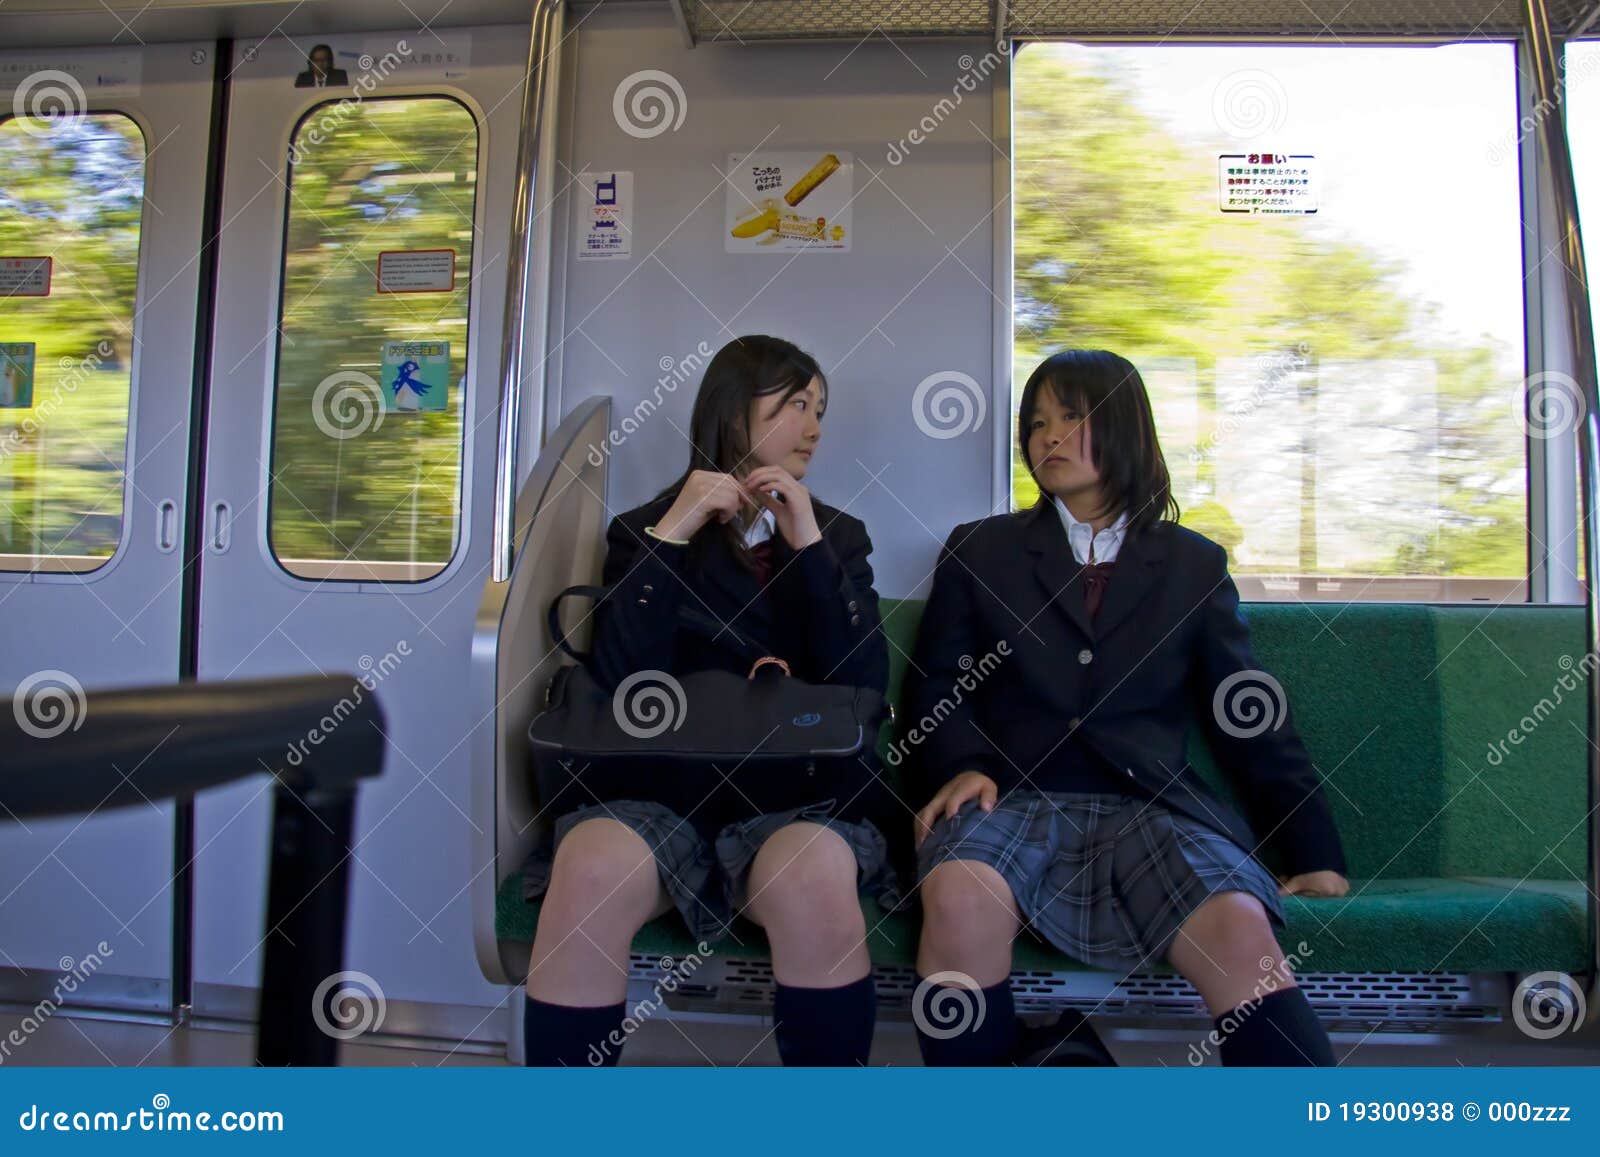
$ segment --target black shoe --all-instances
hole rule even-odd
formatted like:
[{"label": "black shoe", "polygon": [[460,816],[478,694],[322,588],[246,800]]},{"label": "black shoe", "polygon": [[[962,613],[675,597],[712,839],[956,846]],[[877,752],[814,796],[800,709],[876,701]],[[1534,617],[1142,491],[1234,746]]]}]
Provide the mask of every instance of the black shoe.
[{"label": "black shoe", "polygon": [[1022,1025],[1014,1062],[1017,1066],[1038,1067],[1115,1067],[1117,1063],[1086,1017],[1076,1010],[1068,1009],[1063,1011],[1055,1021],[1037,1026]]}]

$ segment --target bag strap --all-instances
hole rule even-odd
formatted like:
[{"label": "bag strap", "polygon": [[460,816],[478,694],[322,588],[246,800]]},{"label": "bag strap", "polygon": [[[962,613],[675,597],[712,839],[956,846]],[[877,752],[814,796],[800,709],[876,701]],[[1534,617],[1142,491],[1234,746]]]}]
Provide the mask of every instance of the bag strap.
[{"label": "bag strap", "polygon": [[[681,623],[712,642],[731,647],[753,662],[770,657],[770,653],[753,642],[699,609],[680,605],[678,616]],[[585,597],[594,600],[597,608],[617,588],[586,585],[576,585],[564,589],[552,599],[547,612],[550,635],[558,648],[578,662],[588,666],[592,656],[592,652],[580,652],[571,645],[561,625],[559,614],[560,603],[568,597]]]},{"label": "bag strap", "polygon": [[576,585],[564,589],[553,598],[548,609],[548,624],[551,637],[561,651],[587,667],[592,653],[578,651],[570,643],[561,625],[559,614],[560,603],[568,597],[587,597],[594,600],[597,608],[613,588],[587,585]]}]

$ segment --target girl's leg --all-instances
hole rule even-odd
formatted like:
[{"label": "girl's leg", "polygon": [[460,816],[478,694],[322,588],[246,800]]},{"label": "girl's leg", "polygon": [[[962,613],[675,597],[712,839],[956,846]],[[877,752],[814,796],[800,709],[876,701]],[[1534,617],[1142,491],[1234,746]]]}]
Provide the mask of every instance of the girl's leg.
[{"label": "girl's leg", "polygon": [[780,1055],[786,1065],[865,1065],[868,1060],[877,1008],[864,918],[858,898],[856,856],[843,838],[823,825],[799,822],[783,826],[762,844],[750,869],[746,915],[765,928],[772,948],[776,990],[774,1008],[775,1034]]},{"label": "girl's leg", "polygon": [[1213,894],[1183,922],[1168,952],[1169,962],[1198,989],[1215,1021],[1223,1065],[1311,1066],[1335,1064],[1329,1039],[1283,958],[1264,907],[1256,897],[1240,890]]},{"label": "girl's leg", "polygon": [[660,883],[654,856],[645,841],[628,826],[614,819],[596,818],[576,825],[561,841],[553,864],[550,885],[541,907],[528,978],[525,1020],[528,1065],[615,1064],[620,1052],[630,944],[643,923],[672,907]]},{"label": "girl's leg", "polygon": [[1021,928],[1021,916],[1009,887],[996,869],[976,861],[949,860],[938,865],[925,876],[920,888],[924,920],[917,961],[919,982],[912,1011],[924,1060],[927,1065],[979,1065],[1008,1063],[1016,1049],[1020,1035],[1009,981],[1013,941]]}]

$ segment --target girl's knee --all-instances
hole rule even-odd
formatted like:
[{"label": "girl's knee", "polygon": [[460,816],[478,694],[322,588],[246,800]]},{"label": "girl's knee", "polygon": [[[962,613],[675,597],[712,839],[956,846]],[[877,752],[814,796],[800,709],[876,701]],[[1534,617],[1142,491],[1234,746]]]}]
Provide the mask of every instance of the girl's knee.
[{"label": "girl's knee", "polygon": [[748,886],[750,913],[766,925],[799,923],[812,926],[820,934],[826,930],[859,931],[863,921],[857,896],[858,867],[853,851],[839,834],[821,825],[796,822],[779,830],[762,845],[752,866]]},{"label": "girl's knee", "polygon": [[1008,937],[1014,933],[1019,920],[1014,899],[1003,877],[989,865],[968,861],[949,861],[935,867],[924,879],[920,888],[925,934],[941,937]]},{"label": "girl's knee", "polygon": [[589,909],[615,906],[630,909],[637,907],[648,910],[654,907],[660,888],[653,852],[639,835],[618,820],[603,818],[586,821],[574,827],[560,842],[552,868],[549,897],[558,903],[563,899]]}]

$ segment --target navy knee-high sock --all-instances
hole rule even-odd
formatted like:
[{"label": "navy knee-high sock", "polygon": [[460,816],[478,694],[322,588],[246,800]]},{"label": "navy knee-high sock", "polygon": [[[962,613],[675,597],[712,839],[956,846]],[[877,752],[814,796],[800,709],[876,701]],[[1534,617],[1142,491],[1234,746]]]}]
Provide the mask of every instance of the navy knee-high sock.
[{"label": "navy knee-high sock", "polygon": [[868,1064],[876,1013],[876,991],[871,973],[854,983],[832,988],[807,988],[776,984],[773,1010],[776,1042],[784,1066],[854,1066]]},{"label": "navy knee-high sock", "polygon": [[[919,975],[913,1011],[921,1053],[926,1066],[984,1066],[1009,1064],[1019,1043],[1020,1033],[1009,978],[993,986],[976,990],[958,986],[929,987]],[[945,1035],[959,1026],[961,1031]]]},{"label": "navy knee-high sock", "polygon": [[575,1007],[552,1004],[525,996],[524,1027],[525,1063],[529,1066],[575,1066],[609,1067],[617,1065],[620,1056],[626,1003],[595,1007]]},{"label": "navy knee-high sock", "polygon": [[1335,1062],[1328,1036],[1303,992],[1298,986],[1271,992],[1258,1002],[1242,1004],[1216,1020],[1217,1031],[1221,1037],[1220,1058],[1224,1066],[1276,1066],[1287,1067],[1332,1066]]}]

